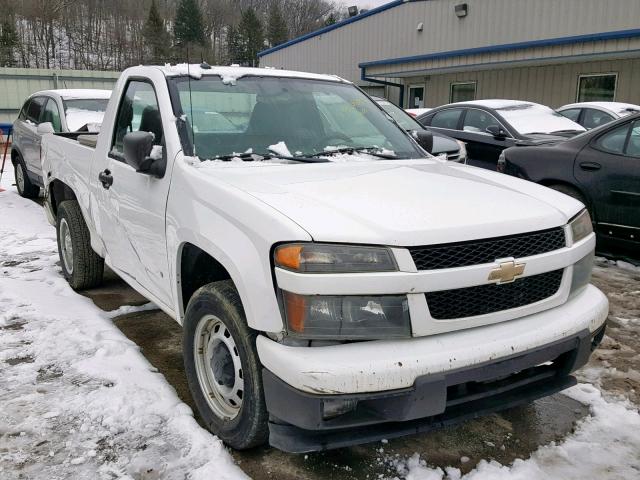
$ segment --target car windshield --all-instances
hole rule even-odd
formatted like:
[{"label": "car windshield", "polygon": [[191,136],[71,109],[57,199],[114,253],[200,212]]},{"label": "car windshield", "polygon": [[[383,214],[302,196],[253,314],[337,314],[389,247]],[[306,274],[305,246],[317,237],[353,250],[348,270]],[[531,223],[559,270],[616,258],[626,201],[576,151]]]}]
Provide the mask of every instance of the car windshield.
[{"label": "car windshield", "polygon": [[328,81],[295,78],[244,76],[232,82],[224,81],[218,76],[204,76],[199,79],[180,77],[171,79],[177,89],[180,107],[188,124],[187,133],[191,135],[195,153],[200,159],[212,159],[244,153],[265,154],[275,150],[280,154],[293,157],[332,156],[337,151],[348,154],[361,150],[389,158],[416,158],[425,156],[415,146],[406,133],[400,129],[365,95],[351,84]]},{"label": "car windshield", "polygon": [[88,125],[97,124],[101,124],[109,101],[109,99],[67,99],[63,101],[68,130],[72,132],[76,131]]},{"label": "car windshield", "polygon": [[400,126],[406,130],[422,130],[423,128],[416,120],[399,107],[392,103],[388,101],[384,100],[377,100],[377,102]]},{"label": "car windshield", "polygon": [[548,134],[572,132],[582,132],[586,130],[583,127],[546,106],[532,103],[523,103],[495,109],[517,132],[524,135],[537,133]]}]

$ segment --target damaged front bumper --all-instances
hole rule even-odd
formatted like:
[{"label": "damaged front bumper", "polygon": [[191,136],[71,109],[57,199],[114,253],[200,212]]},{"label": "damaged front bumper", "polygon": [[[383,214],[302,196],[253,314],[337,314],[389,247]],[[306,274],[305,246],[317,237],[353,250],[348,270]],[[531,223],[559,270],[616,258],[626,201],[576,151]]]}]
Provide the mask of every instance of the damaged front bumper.
[{"label": "damaged front bumper", "polygon": [[608,307],[606,297],[594,286],[588,286],[561,306],[523,318],[488,326],[407,340],[364,342],[325,347],[288,347],[259,336],[257,346],[263,368],[263,380],[266,403],[270,416],[270,444],[282,450],[292,452],[305,452],[336,448],[417,433],[530,401],[552,394],[575,384],[572,372],[586,363],[593,348],[602,338]]}]

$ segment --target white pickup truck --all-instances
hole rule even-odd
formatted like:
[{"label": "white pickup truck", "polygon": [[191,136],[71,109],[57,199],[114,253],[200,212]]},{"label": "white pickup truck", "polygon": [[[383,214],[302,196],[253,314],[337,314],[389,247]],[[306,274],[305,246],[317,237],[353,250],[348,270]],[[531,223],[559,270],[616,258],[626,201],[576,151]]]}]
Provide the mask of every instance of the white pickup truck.
[{"label": "white pickup truck", "polygon": [[105,264],[184,327],[184,363],[194,401],[205,424],[229,445],[240,450],[267,442],[290,453],[333,448],[423,431],[551,394],[576,383],[570,372],[583,365],[602,338],[608,310],[607,298],[590,283],[595,241],[590,218],[580,202],[552,190],[508,176],[431,157],[424,151],[430,140],[406,133],[371,99],[351,83],[336,77],[280,70],[200,66],[133,67],[120,75],[98,135],[60,136],[48,133],[43,140],[43,167],[48,217],[56,225],[63,274],[76,290],[100,284]]}]

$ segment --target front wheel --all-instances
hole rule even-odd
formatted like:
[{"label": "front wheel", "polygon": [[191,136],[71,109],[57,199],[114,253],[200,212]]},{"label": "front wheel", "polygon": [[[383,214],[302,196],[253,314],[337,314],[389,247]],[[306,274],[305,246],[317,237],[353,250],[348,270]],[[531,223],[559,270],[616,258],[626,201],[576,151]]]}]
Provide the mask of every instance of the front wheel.
[{"label": "front wheel", "polygon": [[262,386],[260,365],[256,349],[256,332],[248,327],[238,292],[230,279],[209,284],[199,289],[189,301],[184,321],[183,354],[189,387],[200,415],[208,428],[230,446],[238,450],[250,448],[265,443],[268,437],[268,419]]}]

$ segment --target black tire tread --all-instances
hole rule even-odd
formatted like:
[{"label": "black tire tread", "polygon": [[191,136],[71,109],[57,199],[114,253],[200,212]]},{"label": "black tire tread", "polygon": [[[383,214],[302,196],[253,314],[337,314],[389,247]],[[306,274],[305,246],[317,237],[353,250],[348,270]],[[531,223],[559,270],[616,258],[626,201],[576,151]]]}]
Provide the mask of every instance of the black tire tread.
[{"label": "black tire tread", "polygon": [[58,207],[58,223],[61,218],[66,218],[70,231],[73,243],[74,263],[73,273],[69,274],[66,270],[62,258],[61,242],[59,236],[59,228],[57,228],[57,234],[59,254],[64,275],[71,287],[75,290],[79,290],[93,288],[98,286],[102,283],[104,270],[104,260],[92,250],[90,239],[90,234],[83,217],[78,203],[74,200],[67,200],[60,203]]},{"label": "black tire tread", "polygon": [[[238,450],[248,449],[267,443],[269,433],[268,426],[268,415],[264,398],[261,374],[262,367],[259,362],[256,346],[256,340],[258,333],[248,327],[241,300],[237,290],[232,280],[222,280],[205,285],[196,291],[190,299],[185,315],[183,351],[188,382],[196,404],[207,427],[230,446]],[[242,343],[249,351],[247,357],[243,359],[243,372],[250,370],[254,393],[251,400],[246,394],[243,398],[243,409],[248,400],[254,402],[255,415],[249,418],[252,420],[234,433],[219,431],[207,418],[203,411],[209,409],[202,395],[193,364],[192,355],[193,339],[186,337],[194,332],[198,318],[193,317],[192,313],[200,299],[207,298],[212,300],[226,313],[228,318],[219,317],[230,327],[228,320],[233,322],[232,329],[237,329],[240,338],[236,340],[236,344]],[[251,365],[244,365],[245,359]],[[247,382],[247,373],[243,376]]]}]

